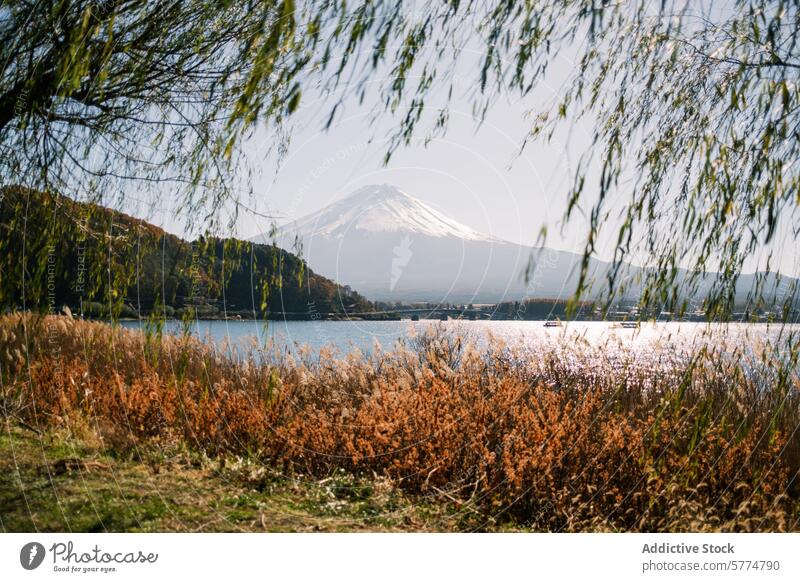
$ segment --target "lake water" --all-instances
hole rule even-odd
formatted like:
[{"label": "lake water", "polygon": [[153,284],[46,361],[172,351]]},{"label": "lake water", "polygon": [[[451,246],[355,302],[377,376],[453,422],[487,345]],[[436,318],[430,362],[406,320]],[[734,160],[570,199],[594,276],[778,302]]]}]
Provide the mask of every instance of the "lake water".
[{"label": "lake water", "polygon": [[[440,326],[447,331],[467,335],[477,346],[484,345],[492,337],[514,344],[542,345],[566,341],[583,342],[596,346],[601,345],[651,348],[657,344],[705,342],[710,338],[724,338],[738,343],[757,344],[768,338],[774,340],[790,332],[797,333],[800,329],[797,324],[788,325],[746,324],[739,323],[710,326],[704,323],[674,322],[644,323],[637,329],[623,329],[610,322],[572,322],[556,328],[547,328],[542,321],[382,321],[238,321],[200,320],[191,323],[191,333],[220,345],[238,346],[244,348],[261,345],[270,340],[293,351],[302,346],[309,346],[314,352],[327,345],[344,354],[355,349],[370,353],[378,343],[383,350],[390,350],[400,341],[406,341],[416,334],[423,333],[432,326]],[[168,321],[166,330],[171,333],[181,333],[182,325],[179,321]],[[121,324],[130,329],[143,329],[144,323],[127,321]]]}]

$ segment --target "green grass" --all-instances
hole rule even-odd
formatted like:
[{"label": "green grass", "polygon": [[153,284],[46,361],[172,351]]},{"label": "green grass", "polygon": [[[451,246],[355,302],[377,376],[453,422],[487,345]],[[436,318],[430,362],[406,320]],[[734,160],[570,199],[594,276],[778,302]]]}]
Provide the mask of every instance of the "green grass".
[{"label": "green grass", "polygon": [[6,532],[36,531],[49,532],[122,532],[265,531],[288,532],[329,531],[447,531],[471,528],[483,521],[439,500],[409,499],[387,480],[359,478],[341,472],[318,481],[299,476],[288,476],[244,459],[211,460],[184,450],[137,449],[125,456],[113,456],[73,436],[53,432],[41,434],[6,423],[0,436],[0,528]]}]

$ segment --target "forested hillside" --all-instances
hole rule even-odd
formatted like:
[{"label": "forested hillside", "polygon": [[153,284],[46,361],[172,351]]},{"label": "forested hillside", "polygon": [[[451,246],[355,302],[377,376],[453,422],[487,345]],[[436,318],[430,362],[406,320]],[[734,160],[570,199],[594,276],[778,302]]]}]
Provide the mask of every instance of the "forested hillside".
[{"label": "forested hillside", "polygon": [[264,245],[232,239],[201,237],[190,243],[147,222],[97,205],[75,202],[67,197],[13,186],[0,189],[0,305],[4,309],[27,309],[39,311],[56,311],[67,305],[76,313],[94,316],[133,316],[155,314],[213,317],[221,316],[311,318],[373,311],[372,304],[357,293],[307,269],[300,258],[274,245]]}]

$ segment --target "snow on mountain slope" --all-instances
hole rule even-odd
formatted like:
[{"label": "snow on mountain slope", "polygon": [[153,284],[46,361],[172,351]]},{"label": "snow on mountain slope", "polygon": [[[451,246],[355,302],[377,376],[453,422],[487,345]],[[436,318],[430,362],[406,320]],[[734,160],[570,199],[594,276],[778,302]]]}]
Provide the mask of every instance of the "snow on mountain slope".
[{"label": "snow on mountain slope", "polygon": [[317,212],[284,226],[281,230],[287,234],[298,235],[302,238],[314,236],[324,236],[336,239],[342,238],[351,230],[374,233],[387,233],[398,232],[435,237],[452,237],[472,241],[499,241],[492,236],[481,233],[445,216],[424,203],[408,195],[392,185],[383,184],[366,186]]},{"label": "snow on mountain slope", "polygon": [[[343,285],[349,285],[370,299],[469,303],[514,300],[533,297],[567,298],[575,291],[581,267],[581,255],[552,249],[527,247],[481,233],[450,218],[393,186],[385,184],[366,186],[318,211],[278,228],[277,243],[284,248],[300,251],[312,270]],[[625,286],[630,297],[638,296],[641,268],[624,266],[617,282],[627,279]],[[606,280],[609,264],[590,258],[587,273],[590,281],[601,287]],[[251,240],[261,243],[271,242],[270,235],[261,235]],[[743,276],[737,286],[737,295],[744,288],[749,276]]]},{"label": "snow on mountain slope", "polygon": [[[450,218],[393,186],[385,184],[366,186],[316,212],[279,228],[276,242],[285,248],[295,249],[298,239],[304,257],[314,271],[354,288],[372,299],[420,301],[487,302],[527,297],[530,293],[547,296],[566,296],[574,285],[579,259],[578,255],[557,251],[548,252],[546,264],[542,263],[531,286],[524,281],[523,273],[532,255],[532,249],[481,233]],[[267,237],[261,236],[252,240],[263,243]]]}]

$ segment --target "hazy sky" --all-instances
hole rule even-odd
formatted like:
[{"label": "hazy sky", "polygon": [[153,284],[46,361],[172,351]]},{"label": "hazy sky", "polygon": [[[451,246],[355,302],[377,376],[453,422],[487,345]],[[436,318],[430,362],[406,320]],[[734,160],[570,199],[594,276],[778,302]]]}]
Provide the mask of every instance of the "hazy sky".
[{"label": "hazy sky", "polygon": [[[554,58],[548,80],[523,100],[500,99],[480,126],[473,115],[470,95],[474,88],[476,58],[468,55],[456,73],[454,98],[450,108],[450,125],[446,135],[427,144],[416,143],[397,151],[387,167],[383,163],[387,130],[394,121],[387,115],[375,122],[372,104],[346,103],[329,130],[323,130],[332,103],[306,94],[293,118],[292,146],[279,166],[275,154],[275,136],[264,129],[257,131],[246,146],[247,158],[256,170],[254,211],[276,217],[278,225],[309,214],[367,184],[390,183],[470,227],[522,245],[535,243],[543,225],[548,227],[547,246],[563,250],[581,252],[588,225],[581,212],[574,215],[566,227],[562,226],[566,197],[579,156],[590,142],[590,119],[564,124],[552,142],[533,141],[520,154],[520,145],[533,123],[526,113],[543,108],[554,99],[560,85],[574,66],[571,54],[562,53]],[[271,220],[245,211],[240,214],[235,235],[247,239],[269,230]],[[773,268],[777,264],[784,273],[798,273],[795,244],[778,244],[774,248]],[[181,230],[172,218],[175,214],[166,201],[164,208],[150,208],[150,218],[173,232]],[[608,236],[600,240],[598,256],[610,258],[613,238]],[[623,180],[618,197],[631,195],[632,180]],[[609,207],[622,207],[622,201],[608,200]],[[589,173],[589,193],[596,182]],[[746,267],[750,271],[756,266],[754,261]],[[427,106],[435,111],[434,99]],[[374,83],[387,82],[376,76]]]},{"label": "hazy sky", "polygon": [[[473,114],[469,94],[474,85],[474,69],[470,75],[457,72],[455,98],[450,108],[450,124],[446,134],[425,145],[421,141],[397,151],[387,166],[382,163],[387,147],[386,134],[393,120],[386,116],[373,125],[369,106],[348,105],[327,132],[323,130],[330,105],[307,99],[300,110],[288,157],[277,167],[274,156],[264,156],[271,140],[266,134],[255,135],[249,146],[249,156],[260,169],[261,175],[256,182],[258,212],[281,216],[279,223],[311,213],[366,184],[390,183],[470,227],[517,243],[534,244],[543,224],[549,227],[548,245],[566,250],[580,250],[587,224],[577,219],[562,233],[557,230],[565,209],[565,192],[570,182],[578,154],[589,142],[585,126],[565,127],[558,139],[549,144],[534,143],[520,153],[520,146],[531,125],[526,116],[528,110],[553,98],[554,88],[548,84],[541,85],[535,94],[524,102],[502,99],[491,110],[486,120],[480,126]],[[245,237],[253,236],[268,229],[267,219],[250,215],[240,219],[238,235]],[[568,57],[558,57],[554,70],[569,71],[573,66]]]}]

